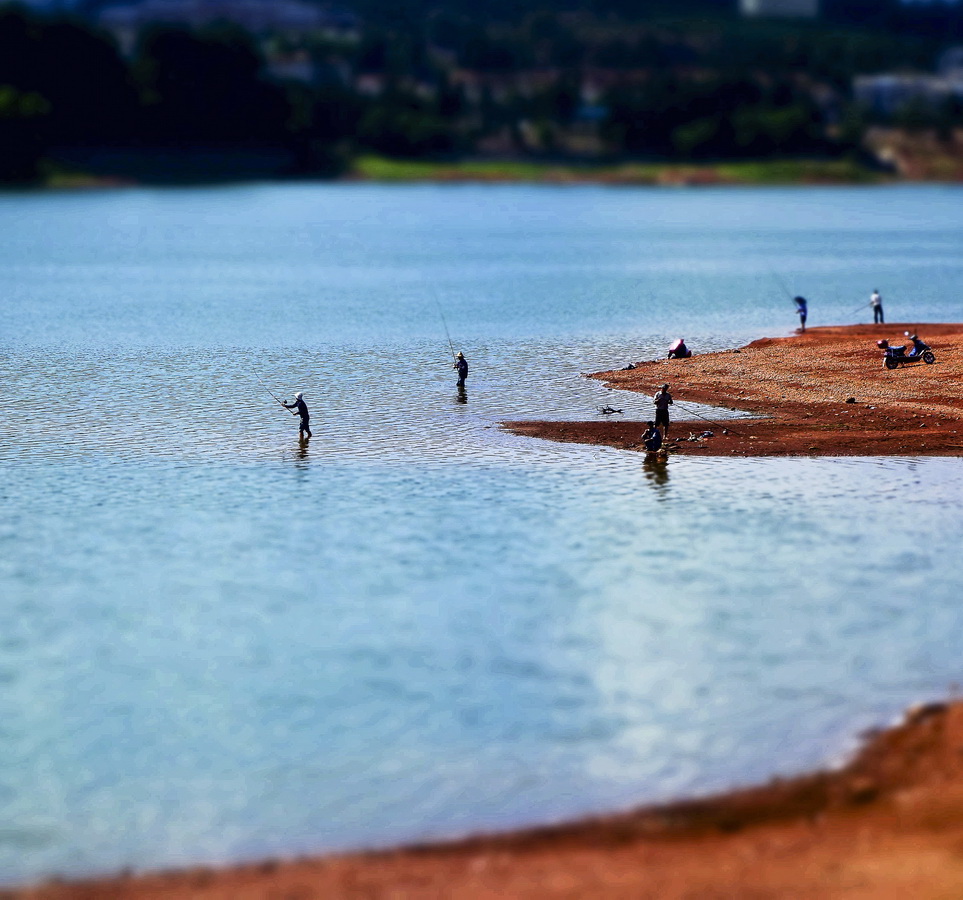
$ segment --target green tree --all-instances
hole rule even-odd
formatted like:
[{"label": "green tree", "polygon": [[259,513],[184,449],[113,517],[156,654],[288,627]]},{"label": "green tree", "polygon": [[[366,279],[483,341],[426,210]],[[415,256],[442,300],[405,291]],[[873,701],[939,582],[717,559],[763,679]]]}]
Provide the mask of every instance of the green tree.
[{"label": "green tree", "polygon": [[264,142],[275,143],[284,138],[291,112],[284,90],[261,79],[262,61],[250,37],[239,29],[221,26],[194,33],[182,29],[162,28],[149,31],[140,44],[134,68],[144,108],[143,134],[151,141],[183,145]]},{"label": "green tree", "polygon": [[39,94],[32,92],[23,92],[10,85],[0,85],[0,182],[27,182],[37,178],[39,164],[48,148],[50,103]]}]

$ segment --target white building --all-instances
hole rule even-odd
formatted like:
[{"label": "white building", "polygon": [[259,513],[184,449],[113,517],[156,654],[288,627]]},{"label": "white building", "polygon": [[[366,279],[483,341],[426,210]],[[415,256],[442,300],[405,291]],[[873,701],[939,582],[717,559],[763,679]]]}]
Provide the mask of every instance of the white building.
[{"label": "white building", "polygon": [[818,14],[818,0],[740,0],[740,10],[743,16],[750,17],[779,17],[802,18],[815,18]]},{"label": "white building", "polygon": [[953,97],[963,100],[963,75],[955,77],[945,77],[928,74],[878,74],[880,75],[857,76],[853,82],[853,94],[856,101],[876,113],[885,116],[891,116],[913,103],[921,103],[935,108]]},{"label": "white building", "polygon": [[122,44],[145,25],[160,24],[199,27],[221,21],[231,22],[255,34],[271,31],[300,32],[319,30],[342,32],[353,32],[360,26],[358,18],[347,10],[327,8],[300,0],[141,0],[141,2],[121,4],[104,8],[98,17],[100,25],[119,36]]}]

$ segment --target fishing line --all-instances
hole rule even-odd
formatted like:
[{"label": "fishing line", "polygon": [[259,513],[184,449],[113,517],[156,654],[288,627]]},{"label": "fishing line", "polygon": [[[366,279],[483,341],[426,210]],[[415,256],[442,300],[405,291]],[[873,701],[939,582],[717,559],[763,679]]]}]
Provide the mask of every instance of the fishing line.
[{"label": "fishing line", "polygon": [[446,336],[449,346],[453,362],[457,364],[456,356],[455,353],[448,328],[440,303],[436,298],[436,305],[443,324]]},{"label": "fishing line", "polygon": [[785,281],[773,271],[769,270],[770,275],[779,285],[785,293],[790,301],[791,302],[795,303],[795,298]]},{"label": "fishing line", "polygon": [[732,433],[742,437],[747,435],[730,426],[708,418],[695,411],[687,404],[673,399],[673,405],[678,405],[693,415],[721,429],[725,429]]},{"label": "fishing line", "polygon": [[251,371],[269,394],[287,411],[296,416],[296,411],[290,409],[275,395],[257,372],[251,367]]}]

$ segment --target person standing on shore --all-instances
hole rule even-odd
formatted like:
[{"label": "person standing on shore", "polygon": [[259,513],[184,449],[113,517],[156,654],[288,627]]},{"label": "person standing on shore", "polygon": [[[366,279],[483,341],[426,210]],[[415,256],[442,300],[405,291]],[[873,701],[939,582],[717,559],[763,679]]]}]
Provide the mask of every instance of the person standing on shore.
[{"label": "person standing on shore", "polygon": [[296,410],[300,417],[299,430],[299,440],[303,441],[312,438],[312,433],[309,425],[310,419],[310,415],[306,404],[303,398],[303,392],[298,392],[295,396],[295,401],[290,404],[282,402],[283,407],[292,410]]},{"label": "person standing on shore", "polygon": [[807,302],[805,298],[801,296],[796,296],[794,299],[800,319],[801,326],[800,330],[804,333],[806,329],[807,309]]},{"label": "person standing on shore", "polygon": [[465,388],[465,384],[468,373],[468,364],[462,352],[458,351],[453,369],[454,367],[457,371],[458,375],[457,388],[464,390]]},{"label": "person standing on shore", "polygon": [[877,289],[874,289],[870,301],[870,306],[872,307],[874,316],[874,324],[884,324],[884,317],[881,297]]},{"label": "person standing on shore", "polygon": [[653,400],[656,407],[656,415],[654,424],[656,428],[662,427],[662,435],[664,439],[668,439],[669,421],[669,414],[668,407],[674,403],[670,393],[668,384],[663,384],[660,390],[654,395]]}]

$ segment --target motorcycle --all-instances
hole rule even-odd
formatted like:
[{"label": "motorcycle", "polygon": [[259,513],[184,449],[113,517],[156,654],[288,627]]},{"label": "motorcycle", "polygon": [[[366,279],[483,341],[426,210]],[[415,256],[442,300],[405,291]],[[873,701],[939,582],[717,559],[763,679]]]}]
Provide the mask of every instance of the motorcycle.
[{"label": "motorcycle", "polygon": [[877,341],[877,345],[884,353],[884,366],[891,371],[907,363],[916,363],[922,360],[925,364],[933,364],[935,360],[935,355],[927,344],[914,335],[906,334],[913,341],[913,349],[907,354],[905,345],[891,346],[885,339]]}]

